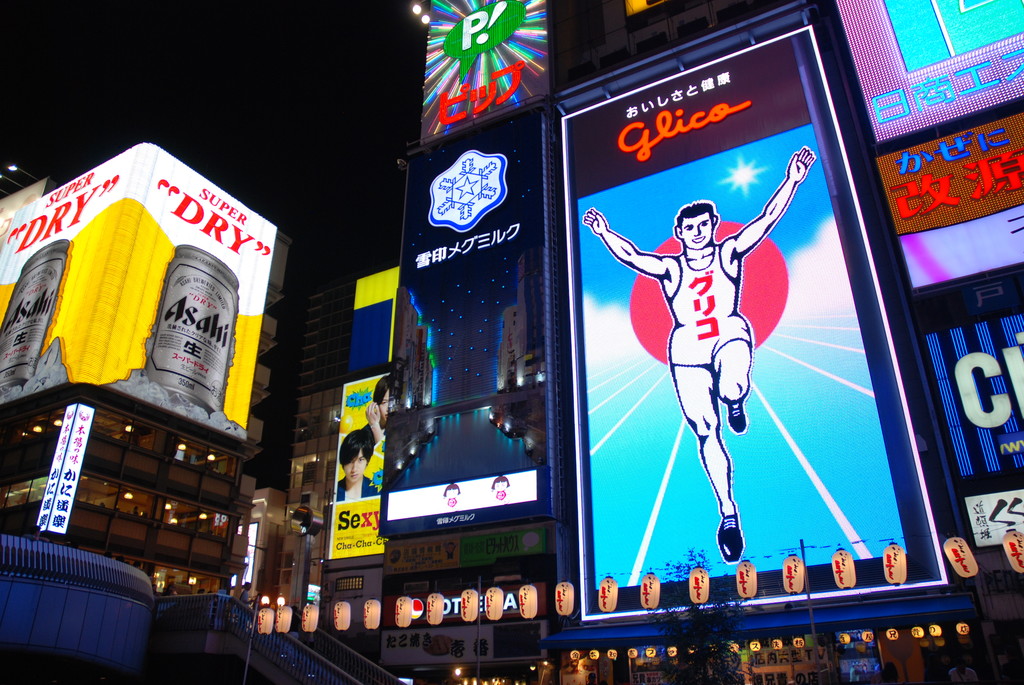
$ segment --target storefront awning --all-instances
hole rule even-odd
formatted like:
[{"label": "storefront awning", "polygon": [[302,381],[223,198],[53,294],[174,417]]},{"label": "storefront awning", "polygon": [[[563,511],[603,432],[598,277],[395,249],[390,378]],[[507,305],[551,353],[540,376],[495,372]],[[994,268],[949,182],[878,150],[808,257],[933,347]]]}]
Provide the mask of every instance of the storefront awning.
[{"label": "storefront awning", "polygon": [[[850,604],[814,606],[815,629],[819,632],[831,632],[844,629],[901,627],[910,624],[969,620],[977,616],[971,596],[967,594],[954,594],[887,600],[867,600]],[[566,629],[541,641],[541,647],[548,649],[583,649],[640,646],[663,643],[665,639],[653,621],[607,624]],[[748,608],[737,638],[810,633],[810,619],[806,605],[788,610],[775,610],[758,607]]]}]

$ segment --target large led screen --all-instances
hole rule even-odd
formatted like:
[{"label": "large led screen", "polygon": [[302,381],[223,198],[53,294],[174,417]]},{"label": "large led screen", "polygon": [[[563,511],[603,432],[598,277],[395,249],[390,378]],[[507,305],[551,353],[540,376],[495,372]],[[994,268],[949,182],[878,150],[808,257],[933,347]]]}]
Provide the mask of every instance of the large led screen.
[{"label": "large led screen", "polygon": [[0,251],[0,404],[66,383],[98,384],[244,440],[276,229],[237,200],[156,146],[141,143],[17,212]]},{"label": "large led screen", "polygon": [[841,18],[852,53],[869,117],[878,140],[886,140],[1021,97],[1024,93],[1024,7],[1019,0],[838,0]]},{"label": "large led screen", "polygon": [[[661,570],[693,549],[707,553],[715,574],[730,574],[742,558],[778,579],[784,557],[805,541],[809,566],[825,565],[839,546],[854,554],[863,586],[886,545],[895,540],[913,547],[921,565],[916,580],[928,583],[939,574],[923,501],[923,487],[887,338],[882,332],[877,286],[864,266],[863,230],[854,212],[837,212],[831,197],[849,198],[850,181],[837,146],[811,32],[806,30],[568,115],[564,122],[568,237],[572,255],[578,457],[583,487],[581,546],[590,602],[598,579],[611,575],[621,586],[634,587],[647,570]],[[847,263],[856,265],[862,280],[853,282]]]},{"label": "large led screen", "polygon": [[383,481],[383,463],[390,402],[389,375],[380,375],[345,384],[343,388],[343,403],[339,423],[339,444],[336,470],[337,478],[331,527],[332,540],[328,556],[332,559],[347,558],[383,553],[385,540],[380,535],[380,493]]},{"label": "large led screen", "polygon": [[925,335],[945,422],[946,432],[959,476],[963,478],[1020,472],[1024,469],[1024,426],[1021,412],[1024,405],[1024,360],[1020,347],[1024,342],[1024,315],[1016,314]]},{"label": "large led screen", "polygon": [[547,479],[547,284],[542,138],[544,119],[539,113],[515,120],[410,161],[405,224],[396,309],[393,360],[395,366],[386,452],[384,535],[441,529],[550,513]]},{"label": "large led screen", "polygon": [[1021,156],[1024,152],[1024,114],[1018,114],[877,158],[890,212],[913,287],[925,287],[1023,262],[1024,193],[1021,180]]},{"label": "large led screen", "polygon": [[426,58],[423,111],[421,124],[423,138],[446,134],[501,113],[507,114],[530,98],[548,93],[547,0],[498,0],[492,3],[475,0],[438,0],[431,3],[431,19]]}]

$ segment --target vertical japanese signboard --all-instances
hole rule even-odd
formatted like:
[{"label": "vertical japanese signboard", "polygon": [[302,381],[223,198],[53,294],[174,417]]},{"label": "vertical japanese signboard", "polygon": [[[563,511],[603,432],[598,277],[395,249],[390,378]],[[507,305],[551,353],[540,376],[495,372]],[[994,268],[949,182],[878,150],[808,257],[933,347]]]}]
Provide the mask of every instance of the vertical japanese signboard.
[{"label": "vertical japanese signboard", "polygon": [[66,534],[70,519],[92,423],[95,413],[93,408],[83,404],[74,404],[66,408],[48,478],[36,526],[42,531]]},{"label": "vertical japanese signboard", "polygon": [[476,0],[449,0],[432,3],[425,76],[422,130],[422,138],[444,134],[502,112],[507,113],[528,99],[548,92],[547,0],[499,0],[487,3]]},{"label": "vertical japanese signboard", "polygon": [[383,553],[385,540],[380,537],[380,492],[383,480],[383,459],[390,401],[389,376],[376,376],[345,384],[343,391],[343,404],[339,425],[339,442],[334,510],[331,527],[332,539],[329,558],[334,559],[355,557]]},{"label": "vertical japanese signboard", "polygon": [[[756,558],[759,572],[781,579],[782,549],[809,540],[808,564],[826,569],[837,540],[862,563],[875,563],[893,537],[913,546],[923,566],[917,582],[935,582],[942,574],[935,546],[924,542],[930,525],[892,346],[884,331],[878,284],[867,275],[855,283],[850,270],[869,275],[864,231],[848,194],[851,185],[828,104],[812,32],[809,28],[568,115],[563,121],[567,195],[566,211],[571,260],[578,458],[584,492],[580,510],[582,562],[591,580],[584,589],[592,603],[597,579],[610,575],[624,588],[637,586],[645,569],[667,566],[689,547],[704,550],[713,561],[712,574],[729,573],[744,558]],[[801,506],[780,506],[780,498]]]},{"label": "vertical japanese signboard", "polygon": [[0,404],[66,383],[101,385],[239,438],[245,436],[276,229],[225,192],[156,146],[141,143],[17,212],[0,250]]},{"label": "vertical japanese signboard", "polygon": [[410,161],[406,218],[396,310],[393,362],[395,367],[386,456],[385,534],[442,529],[548,513],[550,506],[544,483],[547,459],[547,294],[542,115],[529,115]]},{"label": "vertical japanese signboard", "polygon": [[838,5],[876,139],[887,140],[1024,96],[1024,6],[1017,0],[839,0]]},{"label": "vertical japanese signboard", "polygon": [[1012,116],[924,143],[877,159],[891,215],[913,286],[924,287],[1024,262],[1024,206],[1024,113]]}]

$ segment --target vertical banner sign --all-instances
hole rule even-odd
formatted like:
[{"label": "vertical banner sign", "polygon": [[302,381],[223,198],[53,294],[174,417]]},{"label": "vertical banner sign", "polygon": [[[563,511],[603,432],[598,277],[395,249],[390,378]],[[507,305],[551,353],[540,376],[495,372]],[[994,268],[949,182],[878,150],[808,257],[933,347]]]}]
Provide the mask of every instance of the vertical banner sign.
[{"label": "vertical banner sign", "polygon": [[1024,262],[1024,182],[1024,113],[1012,116],[924,143],[877,159],[891,215],[913,286],[923,287]]},{"label": "vertical banner sign", "polygon": [[1024,5],[1018,0],[838,0],[839,10],[876,138],[880,141],[896,137],[1019,98],[1024,94]]},{"label": "vertical banner sign", "polygon": [[439,0],[432,3],[425,75],[422,138],[443,134],[497,113],[506,113],[529,98],[546,94],[548,90],[547,0],[499,0],[487,3],[476,0]]},{"label": "vertical banner sign", "polygon": [[94,408],[81,404],[67,406],[64,416],[49,474],[37,524],[41,531],[66,534],[68,526],[94,415]]},{"label": "vertical banner sign", "polygon": [[[873,280],[852,284],[846,254],[866,257],[861,223],[832,206],[853,185],[836,150],[836,122],[828,113],[811,30],[806,29],[566,116],[564,120],[568,227],[572,269],[578,459],[586,491],[579,520],[588,522],[580,548],[594,554],[583,563],[629,587],[639,584],[641,569],[668,565],[688,545],[707,552],[713,575],[729,573],[743,557],[763,558],[758,571],[781,575],[783,541],[809,540],[808,564],[825,569],[837,539],[858,559],[878,558],[891,537],[903,538],[908,513],[924,522],[923,484],[911,442],[890,343],[881,333],[879,292]],[[782,493],[800,507],[778,507]],[[934,549],[929,572],[940,573]],[[624,510],[636,524],[623,526]]]},{"label": "vertical banner sign", "polygon": [[405,225],[396,309],[393,361],[396,368],[386,456],[385,535],[484,523],[548,513],[550,500],[539,480],[547,459],[547,294],[543,160],[543,117],[537,114],[519,118],[470,138],[410,160]]},{"label": "vertical banner sign", "polygon": [[337,481],[332,528],[332,542],[329,558],[334,559],[355,557],[383,553],[385,540],[380,537],[380,491],[383,480],[383,459],[390,400],[389,376],[383,375],[345,384],[343,390],[343,405],[339,423],[339,444],[337,468]]},{"label": "vertical banner sign", "polygon": [[100,385],[241,439],[245,438],[276,229],[225,192],[156,146],[141,143],[18,211],[0,249],[0,404],[69,382]]}]

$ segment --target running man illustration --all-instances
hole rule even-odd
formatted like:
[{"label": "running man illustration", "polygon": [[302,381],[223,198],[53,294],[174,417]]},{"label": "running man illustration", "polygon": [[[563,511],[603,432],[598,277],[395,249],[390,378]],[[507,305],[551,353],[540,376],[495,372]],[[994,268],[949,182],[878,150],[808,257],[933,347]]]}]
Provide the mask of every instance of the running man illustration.
[{"label": "running man illustration", "polygon": [[747,431],[745,402],[749,392],[753,346],[751,323],[738,311],[743,259],[752,252],[780,221],[815,160],[815,153],[805,146],[791,156],[784,179],[758,217],[719,243],[713,237],[721,219],[714,202],[702,199],[682,206],[676,216],[673,233],[683,246],[677,256],[644,252],[628,239],[612,231],[607,218],[595,208],[587,209],[581,222],[603,241],[613,257],[633,270],[658,281],[674,321],[668,343],[668,360],[681,413],[697,438],[701,461],[717,500],[721,518],[716,538],[722,558],[728,563],[738,563],[745,545],[733,492],[733,463],[722,439],[719,401],[725,406],[728,425],[738,435]]}]

